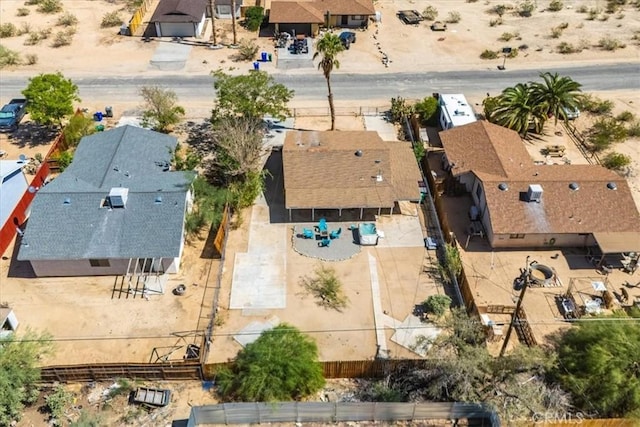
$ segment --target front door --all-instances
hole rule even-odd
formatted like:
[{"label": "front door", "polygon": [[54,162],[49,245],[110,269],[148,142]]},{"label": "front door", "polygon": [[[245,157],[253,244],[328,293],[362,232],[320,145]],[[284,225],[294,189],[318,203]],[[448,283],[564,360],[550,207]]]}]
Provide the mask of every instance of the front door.
[{"label": "front door", "polygon": [[347,26],[349,22],[349,16],[347,15],[342,15],[341,19],[341,23],[343,26]]}]

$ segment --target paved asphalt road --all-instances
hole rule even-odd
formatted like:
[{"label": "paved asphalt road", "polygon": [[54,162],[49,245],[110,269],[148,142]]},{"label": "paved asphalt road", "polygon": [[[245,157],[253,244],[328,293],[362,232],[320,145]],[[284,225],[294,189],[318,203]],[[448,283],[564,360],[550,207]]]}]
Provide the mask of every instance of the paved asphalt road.
[{"label": "paved asphalt road", "polygon": [[[584,91],[640,91],[640,62],[541,70],[508,70],[503,71],[495,70],[377,74],[342,74],[338,72],[332,76],[332,85],[337,101],[362,101],[363,106],[369,100],[386,100],[398,95],[411,98],[423,97],[435,92],[448,92],[482,94],[486,93],[497,94],[506,87],[521,82],[537,80],[540,71],[548,71],[570,76],[582,84]],[[73,81],[79,86],[81,98],[86,101],[93,99],[116,99],[126,103],[140,101],[137,89],[145,85],[159,85],[173,89],[183,104],[188,100],[195,103],[210,102],[214,94],[211,77],[207,75],[184,75],[146,76],[91,77],[74,77]],[[302,74],[275,74],[274,78],[296,92],[294,102],[300,103],[326,100],[326,82],[319,71]],[[5,74],[1,80],[1,98],[17,96],[27,83],[27,78],[15,78]]]}]

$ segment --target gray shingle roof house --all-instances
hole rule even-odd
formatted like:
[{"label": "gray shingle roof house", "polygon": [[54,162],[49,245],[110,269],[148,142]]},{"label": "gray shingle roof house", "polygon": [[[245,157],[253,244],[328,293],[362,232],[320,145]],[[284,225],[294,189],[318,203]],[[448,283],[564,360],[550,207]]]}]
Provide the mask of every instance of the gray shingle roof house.
[{"label": "gray shingle roof house", "polygon": [[177,272],[183,247],[184,225],[185,215],[190,208],[192,199],[190,187],[195,175],[191,172],[170,171],[171,150],[175,148],[177,141],[174,137],[131,126],[125,126],[83,138],[76,150],[73,163],[59,176],[40,189],[33,202],[31,212],[17,259],[30,261],[36,276],[118,275],[133,271],[138,263],[142,269],[171,273]]},{"label": "gray shingle roof house", "polygon": [[204,28],[208,4],[208,0],[160,0],[149,22],[154,25],[157,37],[200,37]]}]

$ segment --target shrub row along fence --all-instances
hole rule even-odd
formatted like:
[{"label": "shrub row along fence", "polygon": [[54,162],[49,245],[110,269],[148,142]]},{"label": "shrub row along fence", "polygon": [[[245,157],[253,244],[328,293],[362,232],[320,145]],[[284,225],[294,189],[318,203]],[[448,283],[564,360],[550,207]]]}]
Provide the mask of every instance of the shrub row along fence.
[{"label": "shrub row along fence", "polygon": [[[390,105],[384,106],[364,106],[342,107],[341,106],[335,107],[335,116],[354,116],[377,115],[382,115],[387,113],[390,109]],[[298,108],[293,108],[290,110],[292,117],[330,117],[330,112],[328,107],[320,107],[316,108],[312,107],[300,107]]]},{"label": "shrub row along fence", "polygon": [[301,423],[308,422],[325,423],[369,421],[403,421],[426,420],[458,420],[463,419],[474,420],[468,425],[494,427],[500,426],[500,422],[496,414],[483,406],[475,404],[451,403],[403,403],[381,402],[282,402],[278,403],[235,403],[192,407],[187,426],[191,427],[215,424],[246,424],[280,422],[292,422]]}]

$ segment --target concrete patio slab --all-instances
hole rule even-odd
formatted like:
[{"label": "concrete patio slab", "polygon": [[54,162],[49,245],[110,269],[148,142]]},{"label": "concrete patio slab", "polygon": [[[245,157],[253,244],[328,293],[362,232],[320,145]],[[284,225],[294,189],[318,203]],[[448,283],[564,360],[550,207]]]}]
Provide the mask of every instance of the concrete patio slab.
[{"label": "concrete patio slab", "polygon": [[410,350],[423,357],[425,357],[431,345],[420,342],[425,339],[430,341],[436,338],[442,331],[432,324],[422,322],[419,318],[410,313],[396,329],[396,331],[391,338],[392,341]]},{"label": "concrete patio slab", "polygon": [[161,42],[158,45],[150,62],[150,68],[165,71],[174,71],[183,69],[190,55],[192,46],[185,44],[169,42]]},{"label": "concrete patio slab", "polygon": [[260,322],[256,321],[250,323],[236,334],[234,338],[242,347],[246,347],[249,344],[257,340],[262,333],[268,330],[270,330],[277,326],[281,322],[276,315],[264,322]]},{"label": "concrete patio slab", "polygon": [[378,239],[378,247],[383,248],[420,247],[424,246],[424,239],[421,225],[418,216],[393,215],[395,216],[380,216],[376,218],[376,228],[384,233],[384,238]]},{"label": "concrete patio slab", "polygon": [[388,121],[385,115],[364,115],[365,130],[377,131],[381,138],[385,141],[397,141],[397,130],[394,124]]}]

